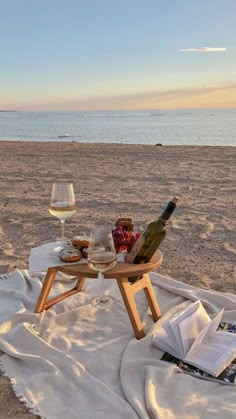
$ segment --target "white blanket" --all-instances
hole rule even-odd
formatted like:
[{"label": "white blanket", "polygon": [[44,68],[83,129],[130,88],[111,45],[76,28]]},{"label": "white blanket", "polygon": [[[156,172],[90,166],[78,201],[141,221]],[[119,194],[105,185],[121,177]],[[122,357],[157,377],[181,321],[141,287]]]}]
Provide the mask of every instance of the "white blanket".
[{"label": "white blanket", "polygon": [[[163,316],[155,325],[149,311],[145,313],[147,305],[143,293],[138,294],[138,310],[144,317],[144,328],[147,336],[140,340],[136,340],[115,280],[106,280],[107,286],[117,302],[108,310],[98,310],[91,306],[90,301],[100,290],[100,285],[97,280],[87,279],[83,291],[62,301],[43,313],[34,315],[33,310],[41,288],[44,274],[25,271],[16,271],[7,278],[0,281],[0,361],[2,371],[11,379],[16,395],[23,399],[32,412],[48,419],[69,419],[115,418],[130,419],[134,418],[189,419],[236,418],[236,406],[235,387],[202,380],[185,374],[181,374],[176,366],[160,360],[163,353],[151,345],[151,337],[165,317],[175,310],[176,306],[187,300],[201,299],[210,316],[225,306],[224,321],[236,322],[236,296],[231,294],[223,294],[201,290],[175,280],[152,273],[151,277]],[[61,278],[55,281],[51,296],[72,287],[73,279]]]}]

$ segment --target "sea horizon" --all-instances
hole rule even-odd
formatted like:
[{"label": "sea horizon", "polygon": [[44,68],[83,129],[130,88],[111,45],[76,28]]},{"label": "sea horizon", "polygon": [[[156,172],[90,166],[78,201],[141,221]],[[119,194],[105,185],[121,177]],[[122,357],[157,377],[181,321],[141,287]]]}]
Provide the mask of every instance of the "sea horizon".
[{"label": "sea horizon", "polygon": [[186,108],[149,108],[137,109],[131,108],[123,109],[125,108],[109,109],[95,109],[97,108],[91,109],[0,109],[0,112],[28,112],[26,113],[33,112],[47,112],[47,113],[51,112],[55,113],[56,112],[107,112],[105,111],[112,112],[120,111],[122,112],[133,111],[131,112],[148,111],[181,111],[179,112],[186,111],[192,111],[197,110],[195,111],[220,110],[236,110],[236,107],[204,107],[206,108],[201,107],[197,108],[193,107],[193,108],[188,107]]},{"label": "sea horizon", "polygon": [[32,141],[47,142],[68,141],[88,143],[152,144],[171,145],[226,146],[236,146],[236,108],[205,108],[203,109],[190,108],[186,109],[166,109],[114,110],[76,110],[72,111],[64,110],[48,110],[29,111],[21,110],[0,110],[0,141]]}]

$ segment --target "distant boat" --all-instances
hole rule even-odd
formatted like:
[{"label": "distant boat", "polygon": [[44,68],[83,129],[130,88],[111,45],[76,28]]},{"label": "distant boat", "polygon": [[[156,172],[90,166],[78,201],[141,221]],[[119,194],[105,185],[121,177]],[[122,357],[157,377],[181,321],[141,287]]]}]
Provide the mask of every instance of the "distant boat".
[{"label": "distant boat", "polygon": [[66,133],[62,135],[57,136],[59,137],[57,138],[67,138],[71,136],[67,133]]}]

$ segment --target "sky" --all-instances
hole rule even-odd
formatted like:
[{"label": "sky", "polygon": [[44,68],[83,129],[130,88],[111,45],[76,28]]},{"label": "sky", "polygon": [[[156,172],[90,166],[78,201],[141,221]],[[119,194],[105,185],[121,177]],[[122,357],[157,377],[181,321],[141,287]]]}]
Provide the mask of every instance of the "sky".
[{"label": "sky", "polygon": [[60,0],[0,0],[0,110],[46,110],[171,109],[202,108],[236,108],[236,0]]}]

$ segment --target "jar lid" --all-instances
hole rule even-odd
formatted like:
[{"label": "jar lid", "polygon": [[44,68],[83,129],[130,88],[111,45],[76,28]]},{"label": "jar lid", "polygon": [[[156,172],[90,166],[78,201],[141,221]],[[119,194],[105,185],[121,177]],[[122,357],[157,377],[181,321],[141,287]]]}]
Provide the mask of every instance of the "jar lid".
[{"label": "jar lid", "polygon": [[128,222],[132,223],[132,221],[133,223],[132,218],[128,217],[122,217],[118,218],[116,222],[120,222],[118,221],[123,222]]},{"label": "jar lid", "polygon": [[122,226],[124,230],[129,230],[129,231],[133,230],[134,226],[132,218],[128,217],[121,217],[117,219],[115,225],[118,226],[118,225]]}]

